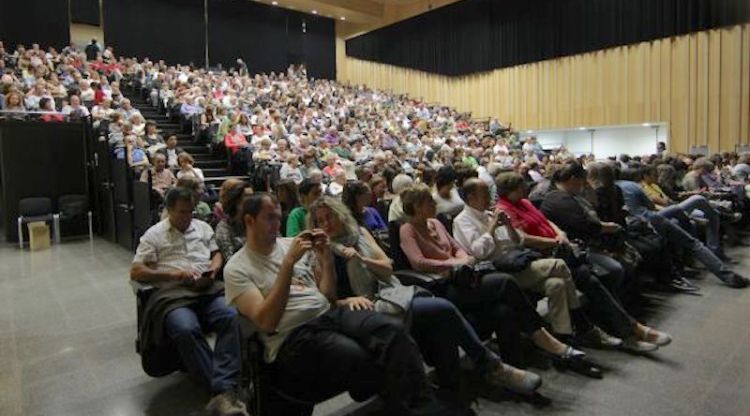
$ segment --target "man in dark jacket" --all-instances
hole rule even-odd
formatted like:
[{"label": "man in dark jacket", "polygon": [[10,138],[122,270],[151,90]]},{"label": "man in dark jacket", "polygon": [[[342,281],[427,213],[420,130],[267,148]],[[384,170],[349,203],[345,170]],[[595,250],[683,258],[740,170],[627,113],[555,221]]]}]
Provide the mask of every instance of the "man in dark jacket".
[{"label": "man in dark jacket", "polygon": [[101,51],[101,49],[97,42],[97,39],[93,38],[91,42],[85,49],[85,53],[88,61],[95,61],[98,55]]}]

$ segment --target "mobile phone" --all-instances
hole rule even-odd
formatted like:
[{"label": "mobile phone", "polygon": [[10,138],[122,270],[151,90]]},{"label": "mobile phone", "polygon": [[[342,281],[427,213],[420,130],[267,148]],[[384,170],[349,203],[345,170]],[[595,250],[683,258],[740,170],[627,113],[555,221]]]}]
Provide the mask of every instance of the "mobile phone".
[{"label": "mobile phone", "polygon": [[309,231],[306,231],[299,234],[298,237],[305,240],[312,241],[316,238],[315,237],[313,233]]}]

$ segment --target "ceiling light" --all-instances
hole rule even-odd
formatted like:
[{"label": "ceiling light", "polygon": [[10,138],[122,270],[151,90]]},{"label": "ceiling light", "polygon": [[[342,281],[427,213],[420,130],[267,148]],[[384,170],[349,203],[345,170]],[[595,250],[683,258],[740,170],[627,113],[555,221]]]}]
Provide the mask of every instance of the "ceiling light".
[{"label": "ceiling light", "polygon": [[276,1],[272,1],[272,5],[276,6],[277,4],[278,6],[278,2]]},{"label": "ceiling light", "polygon": [[527,130],[527,133],[533,133],[533,130]]},{"label": "ceiling light", "polygon": [[318,13],[318,11],[316,10],[312,10],[312,13],[317,15]]},{"label": "ceiling light", "polygon": [[648,123],[643,123],[642,126],[645,127],[650,127],[650,124]]},{"label": "ceiling light", "polygon": [[346,17],[345,16],[341,16],[340,19],[340,20],[344,21],[342,20],[346,20]]},{"label": "ceiling light", "polygon": [[587,128],[585,127],[579,127],[578,130],[584,130]]}]

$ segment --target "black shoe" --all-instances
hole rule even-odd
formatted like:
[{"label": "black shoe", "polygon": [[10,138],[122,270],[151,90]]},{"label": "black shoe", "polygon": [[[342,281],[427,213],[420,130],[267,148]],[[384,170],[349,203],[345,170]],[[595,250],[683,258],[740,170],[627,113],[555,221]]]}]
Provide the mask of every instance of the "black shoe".
[{"label": "black shoe", "polygon": [[728,286],[732,288],[746,288],[750,285],[750,281],[746,278],[738,274],[734,273],[733,277],[723,282]]},{"label": "black shoe", "polygon": [[588,377],[602,380],[603,376],[601,369],[595,364],[586,358],[585,354],[568,346],[568,348],[564,354],[560,356],[541,350],[540,353],[548,358],[552,361],[553,366],[559,370],[562,371],[570,370]]}]

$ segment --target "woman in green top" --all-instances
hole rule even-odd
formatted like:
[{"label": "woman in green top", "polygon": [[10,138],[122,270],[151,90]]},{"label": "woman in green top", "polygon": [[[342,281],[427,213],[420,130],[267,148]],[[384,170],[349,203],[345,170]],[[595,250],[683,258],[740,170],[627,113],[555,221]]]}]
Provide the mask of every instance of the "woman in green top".
[{"label": "woman in green top", "polygon": [[306,216],[308,211],[308,207],[321,196],[321,187],[319,182],[307,178],[302,181],[298,188],[301,205],[294,208],[289,212],[289,214],[286,225],[286,237],[296,237],[299,233],[305,229],[306,223]]}]

